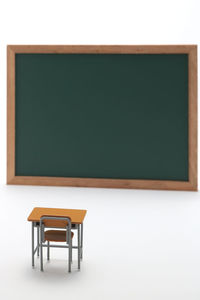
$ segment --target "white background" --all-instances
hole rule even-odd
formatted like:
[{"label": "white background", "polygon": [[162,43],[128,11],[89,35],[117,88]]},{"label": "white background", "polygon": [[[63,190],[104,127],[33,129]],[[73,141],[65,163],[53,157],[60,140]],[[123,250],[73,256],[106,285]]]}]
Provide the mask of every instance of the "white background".
[{"label": "white background", "polygon": [[[199,44],[200,32],[200,8],[199,1],[169,0],[165,1],[159,0],[119,1],[115,0],[85,1],[17,0],[1,0],[0,5],[0,210],[1,229],[0,234],[1,251],[0,260],[0,298],[5,300],[9,299],[53,299],[60,298],[92,300],[97,299],[174,300],[200,300],[200,194],[195,192],[151,191],[45,187],[6,186],[6,44],[185,44]],[[31,253],[30,224],[25,220],[34,206],[77,208],[83,208],[88,210],[84,228],[85,238],[84,257],[81,273],[76,270],[77,263],[75,252],[72,274],[67,274],[66,251],[62,249],[53,249],[51,253],[52,261],[44,265],[45,273],[40,273],[37,259],[35,270],[31,268]]]}]

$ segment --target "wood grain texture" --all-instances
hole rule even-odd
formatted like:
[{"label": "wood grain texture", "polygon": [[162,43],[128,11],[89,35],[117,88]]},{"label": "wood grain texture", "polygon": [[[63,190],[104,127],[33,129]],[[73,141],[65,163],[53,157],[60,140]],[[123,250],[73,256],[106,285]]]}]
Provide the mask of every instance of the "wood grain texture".
[{"label": "wood grain texture", "polygon": [[197,176],[198,172],[197,163],[197,134],[198,136],[197,127],[198,122],[197,117],[197,110],[198,112],[197,103],[197,47],[194,47],[190,49],[188,57],[189,59],[189,96],[189,111],[188,115],[189,121],[189,181],[194,188],[194,190],[198,190],[198,180]]},{"label": "wood grain texture", "polygon": [[[7,48],[7,130],[7,184],[37,185],[58,186],[96,187],[108,188],[147,189],[170,190],[181,190],[196,191],[198,187],[197,168],[197,45],[109,45],[9,45]],[[189,63],[188,67],[189,73],[189,90],[188,99],[189,111],[188,109],[189,131],[189,182],[181,181],[151,180],[139,180],[84,178],[75,178],[27,176],[15,176],[15,53],[83,53],[132,54],[188,54]]]},{"label": "wood grain texture", "polygon": [[7,49],[7,182],[10,182],[15,176],[15,53],[9,46]]},{"label": "wood grain texture", "polygon": [[107,188],[114,188],[137,189],[146,189],[169,190],[195,190],[193,186],[192,186],[190,182],[178,181],[154,180],[138,180],[132,179],[134,180],[120,179],[109,179],[87,178],[72,178],[56,177],[22,176],[15,176],[9,184],[24,185],[29,185],[62,186],[88,187]]},{"label": "wood grain texture", "polygon": [[89,53],[87,54],[96,53],[106,53],[111,54],[115,53],[128,54],[128,53],[133,54],[138,54],[136,53],[143,54],[168,54],[166,53],[175,54],[184,53],[188,54],[192,49],[196,49],[196,45],[8,45],[9,49],[10,49],[16,53]]},{"label": "wood grain texture", "polygon": [[54,208],[35,207],[30,214],[27,220],[33,222],[39,222],[41,217],[44,216],[66,217],[68,217],[70,218],[72,223],[75,224],[82,224],[85,217],[87,211],[86,210],[72,209]]}]

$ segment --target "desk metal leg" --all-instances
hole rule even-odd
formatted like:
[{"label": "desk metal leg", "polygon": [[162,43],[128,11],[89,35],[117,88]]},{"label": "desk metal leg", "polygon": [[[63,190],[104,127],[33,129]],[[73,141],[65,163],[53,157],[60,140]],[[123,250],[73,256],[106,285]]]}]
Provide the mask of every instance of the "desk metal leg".
[{"label": "desk metal leg", "polygon": [[81,225],[81,260],[83,257],[83,222]]},{"label": "desk metal leg", "polygon": [[39,227],[37,224],[37,255],[39,258]]},{"label": "desk metal leg", "polygon": [[80,261],[81,255],[80,257],[81,253],[80,255],[81,250],[80,243],[80,224],[78,224],[78,236],[77,234],[78,242],[78,269],[80,269]]},{"label": "desk metal leg", "polygon": [[32,222],[32,267],[34,267],[34,222]]},{"label": "desk metal leg", "polygon": [[50,258],[50,248],[49,245],[50,247],[50,242],[48,240],[47,243],[47,260],[51,259]]},{"label": "desk metal leg", "polygon": [[[42,250],[43,243],[42,228],[41,226],[40,230],[40,270],[43,271],[43,248]],[[44,225],[40,225],[42,226]]]}]

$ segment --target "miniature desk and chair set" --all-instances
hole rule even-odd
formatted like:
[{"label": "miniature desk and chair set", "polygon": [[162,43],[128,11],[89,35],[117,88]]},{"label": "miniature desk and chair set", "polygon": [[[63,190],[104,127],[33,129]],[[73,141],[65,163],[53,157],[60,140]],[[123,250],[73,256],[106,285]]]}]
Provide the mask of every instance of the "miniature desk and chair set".
[{"label": "miniature desk and chair set", "polygon": [[[40,256],[40,270],[43,271],[43,248],[46,247],[47,249],[47,260],[51,259],[50,258],[50,248],[56,247],[57,248],[68,248],[68,271],[71,272],[72,254],[72,249],[77,249],[78,255],[78,269],[80,269],[80,263],[83,256],[83,221],[86,214],[86,210],[68,209],[53,208],[49,208],[35,207],[32,211],[28,218],[28,221],[32,222],[32,265],[34,268],[34,257],[37,251],[37,256]],[[73,245],[73,241],[74,233],[73,231],[77,231],[77,245]],[[37,230],[37,243],[36,248],[34,243],[35,237],[35,227]],[[66,244],[64,245],[50,244],[53,242],[62,242]]]}]

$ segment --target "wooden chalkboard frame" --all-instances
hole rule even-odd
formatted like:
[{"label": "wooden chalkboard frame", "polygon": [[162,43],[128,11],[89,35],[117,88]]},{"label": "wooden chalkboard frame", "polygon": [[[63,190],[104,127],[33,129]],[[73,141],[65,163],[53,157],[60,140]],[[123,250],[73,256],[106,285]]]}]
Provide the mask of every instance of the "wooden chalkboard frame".
[{"label": "wooden chalkboard frame", "polygon": [[[94,187],[109,188],[161,189],[162,190],[197,190],[197,104],[197,45],[8,45],[7,48],[7,184],[37,185],[58,186]],[[89,178],[74,178],[52,177],[26,176],[16,176],[15,173],[15,53],[87,53],[126,54],[188,54],[188,86],[189,93],[188,97],[189,101],[188,118],[189,129],[188,133],[189,157],[189,181],[150,180],[111,179]]]}]

